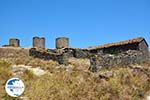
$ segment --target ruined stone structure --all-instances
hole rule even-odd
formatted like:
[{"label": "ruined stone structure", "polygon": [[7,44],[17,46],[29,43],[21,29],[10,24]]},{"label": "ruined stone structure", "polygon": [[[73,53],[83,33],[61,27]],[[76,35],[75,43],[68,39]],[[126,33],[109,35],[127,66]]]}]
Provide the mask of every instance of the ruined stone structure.
[{"label": "ruined stone structure", "polygon": [[148,52],[149,52],[148,49],[148,45],[144,38],[140,37],[135,39],[123,41],[120,42],[107,44],[100,46],[93,47],[89,48],[89,49],[91,53],[104,54],[118,54],[122,52],[128,51],[129,50],[133,50],[142,51],[145,56],[147,56]]},{"label": "ruined stone structure", "polygon": [[144,61],[149,58],[149,54],[148,45],[144,38],[143,38],[139,37],[141,38],[131,39],[133,40],[121,41],[122,42],[108,44],[101,46],[94,47],[89,49],[90,52],[94,54],[98,54],[95,56],[95,55],[90,58],[91,64],[91,68],[92,70],[99,69],[103,67],[107,67],[119,65],[125,65],[130,64],[139,63],[143,61]]},{"label": "ruined stone structure", "polygon": [[[48,49],[47,51],[43,52],[38,52],[38,51],[37,49],[31,50],[30,53],[32,56],[44,59],[44,58],[48,59],[52,59],[59,62],[61,64],[67,64],[67,59],[71,58],[69,57],[82,58],[86,58],[90,59],[91,63],[91,68],[89,69],[99,69],[103,67],[108,67],[112,66],[129,64],[138,63],[146,60],[149,56],[148,45],[144,38],[137,38],[131,40],[123,41],[116,43],[106,44],[106,45],[89,48],[86,49],[74,48]],[[39,53],[37,54],[34,53],[37,52]],[[45,56],[42,54],[45,53]]]},{"label": "ruined stone structure", "polygon": [[11,38],[9,41],[9,46],[16,47],[20,47],[20,40],[15,38]]},{"label": "ruined stone structure", "polygon": [[68,59],[72,57],[79,58],[89,58],[90,60],[90,55],[91,55],[87,49],[83,49],[71,48],[55,49],[43,49],[35,48],[31,48],[29,51],[30,56],[37,57],[35,58],[40,58],[46,60],[52,60],[57,61],[60,63],[58,64],[63,64],[67,65],[68,63]]},{"label": "ruined stone structure", "polygon": [[67,65],[68,63],[68,55],[67,57],[66,53],[62,52],[64,51],[60,52],[58,50],[54,49],[47,49],[47,50],[36,48],[31,48],[29,51],[29,55],[33,57],[34,57],[46,60],[52,60],[56,61],[60,64],[64,64]]},{"label": "ruined stone structure", "polygon": [[45,48],[45,38],[43,37],[39,38],[41,37],[33,37],[33,47],[41,48]]},{"label": "ruined stone structure", "polygon": [[118,55],[107,54],[103,55],[95,55],[91,56],[90,61],[91,65],[90,70],[93,70],[91,71],[95,72],[99,70],[104,67],[106,68],[111,67],[121,66],[133,64],[138,63],[140,63],[146,60],[145,57],[144,57],[142,52],[134,50],[130,50],[126,51],[122,53],[121,53]]},{"label": "ruined stone structure", "polygon": [[68,48],[69,46],[69,38],[63,37],[58,37],[60,38],[56,38],[56,47],[57,49]]},{"label": "ruined stone structure", "polygon": [[[95,72],[104,67],[111,67],[121,65],[125,65],[143,62],[149,58],[149,54],[148,45],[145,39],[140,37],[140,38],[133,39],[131,40],[123,41],[115,43],[107,44],[100,46],[93,47],[85,49],[77,48],[69,48],[69,39],[67,38],[57,38],[56,41],[56,48],[58,49],[46,49],[45,46],[45,40],[44,38],[34,37],[33,40],[33,47],[35,48],[31,48],[28,50],[22,49],[18,49],[19,54],[23,55],[24,54],[20,52],[25,52],[26,56],[28,55],[34,57],[46,60],[52,60],[56,61],[60,64],[65,64],[65,65],[69,64],[67,60],[71,57],[80,58],[86,58],[90,59],[91,66],[89,69]],[[11,54],[15,53],[15,56],[17,56],[17,53],[13,50],[12,49],[13,52],[12,53],[10,49],[7,53],[7,48],[0,48],[0,57],[7,56],[7,54]],[[15,42],[11,42],[12,44],[10,45],[15,46],[19,46],[14,43]]]}]

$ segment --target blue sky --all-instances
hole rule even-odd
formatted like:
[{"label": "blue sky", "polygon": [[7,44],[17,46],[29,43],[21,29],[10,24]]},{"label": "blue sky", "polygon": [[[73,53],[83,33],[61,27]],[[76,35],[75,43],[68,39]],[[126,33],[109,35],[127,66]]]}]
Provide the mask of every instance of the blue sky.
[{"label": "blue sky", "polygon": [[55,48],[55,38],[64,36],[70,38],[70,47],[78,47],[85,48],[91,46],[101,45],[107,43],[115,42],[134,38],[143,36],[147,41],[150,45],[150,0],[0,0],[0,46],[5,45],[3,44],[8,44],[8,39],[12,37],[15,38],[19,38],[21,41],[21,46],[26,47],[32,47],[32,36],[42,36],[46,38],[46,46],[49,48]]}]

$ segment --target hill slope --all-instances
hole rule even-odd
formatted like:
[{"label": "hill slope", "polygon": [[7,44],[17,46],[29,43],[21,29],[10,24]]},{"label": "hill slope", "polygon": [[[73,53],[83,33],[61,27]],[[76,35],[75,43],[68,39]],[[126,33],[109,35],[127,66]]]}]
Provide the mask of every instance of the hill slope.
[{"label": "hill slope", "polygon": [[[146,96],[150,95],[150,60],[139,65],[122,66],[118,66],[111,68],[105,69],[105,68],[100,71],[101,72],[93,73],[88,70],[90,66],[89,60],[87,59],[78,59],[72,58],[68,61],[71,63],[67,66],[60,65],[56,62],[52,61],[46,61],[31,57],[25,58],[17,57],[19,58],[1,58],[0,61],[0,98],[6,100],[16,99],[16,100],[20,99],[27,100],[141,100],[146,98]],[[26,87],[25,90],[24,94],[20,97],[15,99],[10,97],[6,94],[4,89],[5,83],[9,78],[13,77],[15,76],[20,77],[24,82]],[[34,73],[34,69],[36,69],[36,70]],[[39,70],[37,70],[38,67]],[[39,74],[42,73],[44,74]]]}]

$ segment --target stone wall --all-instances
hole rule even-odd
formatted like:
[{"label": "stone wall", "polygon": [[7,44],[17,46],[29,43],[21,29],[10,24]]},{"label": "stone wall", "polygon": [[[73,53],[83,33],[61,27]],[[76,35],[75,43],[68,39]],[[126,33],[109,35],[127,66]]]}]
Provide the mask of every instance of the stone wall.
[{"label": "stone wall", "polygon": [[147,43],[143,40],[144,41],[140,42],[138,46],[140,52],[141,51],[143,54],[143,56],[147,59],[149,56],[148,44],[145,44]]},{"label": "stone wall", "polygon": [[91,65],[90,70],[95,71],[101,70],[99,69],[106,67],[104,68],[117,66],[122,65],[120,66],[132,64],[139,63],[146,60],[146,59],[142,52],[140,51],[132,50],[128,50],[128,51],[121,53],[117,55],[106,54],[104,55],[95,55],[91,56],[90,61]]},{"label": "stone wall", "polygon": [[110,67],[122,65],[126,65],[130,64],[139,63],[146,60],[149,56],[148,44],[147,43],[144,38],[140,39],[136,39],[117,43],[109,44],[102,46],[90,49],[91,48],[86,49],[74,48],[69,48],[69,39],[65,37],[61,37],[56,39],[56,48],[58,49],[46,49],[45,46],[45,38],[34,37],[33,40],[33,46],[34,48],[27,49],[21,48],[19,48],[20,44],[18,39],[10,39],[9,44],[10,45],[3,45],[6,47],[0,48],[0,56],[1,58],[6,57],[4,58],[17,57],[26,57],[30,56],[46,60],[52,60],[56,61],[60,64],[64,64],[67,65],[69,64],[68,61],[70,57],[81,58],[86,58],[90,59],[90,61],[91,65],[90,70],[95,71],[97,71],[104,67]]},{"label": "stone wall", "polygon": [[49,49],[49,50],[44,49],[40,49],[40,50],[36,48],[31,48],[29,51],[29,55],[33,57],[39,58],[45,60],[52,60],[56,61],[60,64],[61,64],[67,65],[68,63],[68,57],[66,53],[60,53],[56,51],[58,50],[53,50]]},{"label": "stone wall", "polygon": [[64,49],[52,49],[42,50],[44,49],[38,50],[37,48],[33,48],[31,49],[30,50],[30,56],[36,57],[39,58],[46,60],[52,60],[56,61],[60,64],[64,64],[66,65],[68,64],[68,60],[70,57],[81,58],[86,58],[90,59],[91,64],[91,68],[89,69],[94,70],[101,69],[103,67],[111,67],[121,65],[125,65],[137,63],[141,62],[146,60],[145,56],[142,51],[136,50],[130,50],[117,54],[101,54],[89,53],[91,52],[85,49],[66,48]]},{"label": "stone wall", "polygon": [[115,46],[108,48],[104,48],[103,51],[105,54],[109,54],[107,53],[111,54],[115,54],[123,52],[130,50],[138,50],[138,43],[133,43],[135,44],[129,44],[117,46],[115,48]]},{"label": "stone wall", "polygon": [[65,48],[64,50],[67,55],[68,53],[68,56],[78,58],[90,58],[91,53],[89,53],[91,52],[86,49],[70,48]]},{"label": "stone wall", "polygon": [[48,60],[52,60],[56,61],[60,64],[65,64],[65,66],[68,62],[68,60],[70,57],[81,58],[90,58],[90,54],[88,50],[80,49],[69,48],[59,49],[43,49],[35,48],[31,48],[29,51],[30,56],[36,57],[41,59]]},{"label": "stone wall", "polygon": [[144,55],[143,51],[137,50],[130,50],[120,53],[116,55],[117,54],[102,54],[96,53],[98,54],[93,53],[89,53],[91,52],[85,49],[66,48],[64,49],[51,49],[35,48],[27,49],[16,47],[3,47],[1,48],[0,49],[0,57],[3,58],[3,57],[6,58],[23,57],[27,57],[30,56],[38,58],[45,60],[52,60],[56,61],[60,64],[68,65],[69,64],[68,61],[70,57],[81,58],[86,58],[90,59],[90,61],[91,65],[90,70],[95,71],[97,71],[101,69],[101,68],[108,67],[112,67],[122,65],[120,66],[125,65],[139,63],[146,60],[145,53]]},{"label": "stone wall", "polygon": [[106,48],[99,48],[91,50],[89,51],[92,53],[94,53],[99,54],[97,53],[102,54],[116,54],[130,50],[138,50],[139,48],[138,43],[136,43],[132,44],[120,45],[119,45]]}]

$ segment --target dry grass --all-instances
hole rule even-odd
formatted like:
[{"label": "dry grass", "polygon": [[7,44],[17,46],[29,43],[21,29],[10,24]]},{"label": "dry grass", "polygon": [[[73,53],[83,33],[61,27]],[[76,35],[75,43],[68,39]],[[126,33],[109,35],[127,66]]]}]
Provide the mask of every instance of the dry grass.
[{"label": "dry grass", "polygon": [[[19,61],[15,59],[16,60],[11,60],[10,64],[8,59],[4,61],[1,60],[0,65],[0,80],[2,80],[0,84],[0,94],[1,98],[6,100],[11,98],[5,93],[4,89],[4,85],[7,79],[11,77],[12,77],[11,67],[10,69],[11,64],[23,64],[27,65],[31,65],[35,67],[39,66],[45,70],[48,70],[50,73],[40,77],[37,77],[30,72],[26,71],[22,77],[22,79],[25,83],[26,88],[24,94],[21,96],[27,97],[31,100],[140,100],[144,99],[150,89],[150,77],[149,77],[143,72],[137,69],[132,69],[126,66],[127,67],[121,67],[117,66],[116,68],[103,69],[101,72],[97,73],[93,73],[89,71],[88,72],[89,62],[87,59],[77,59],[73,58],[69,60],[71,64],[67,67],[68,66],[62,66],[58,65],[58,63],[51,61],[42,61],[44,60],[30,58],[26,59],[24,57],[24,60]],[[113,75],[107,79],[100,77],[99,75],[104,72],[108,72],[113,72]],[[146,63],[142,65],[150,66],[148,62],[145,62]],[[69,70],[65,70],[69,68],[71,69]],[[15,98],[18,99],[20,98]]]},{"label": "dry grass", "polygon": [[5,88],[4,87],[6,82],[10,77],[11,79],[12,74],[11,70],[10,63],[4,61],[0,61],[0,96],[1,100],[4,98],[5,100],[12,99],[13,100],[13,98],[9,97],[5,92]]}]

